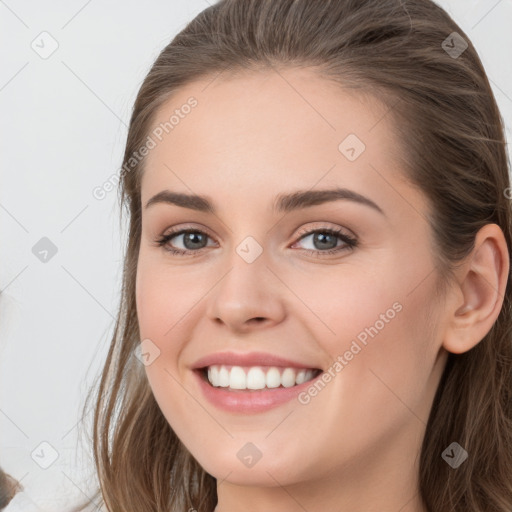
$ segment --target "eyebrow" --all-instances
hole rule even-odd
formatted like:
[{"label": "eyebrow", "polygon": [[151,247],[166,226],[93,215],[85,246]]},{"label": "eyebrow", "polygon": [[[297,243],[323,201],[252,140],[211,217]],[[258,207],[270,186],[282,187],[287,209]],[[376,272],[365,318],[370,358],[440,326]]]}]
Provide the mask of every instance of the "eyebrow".
[{"label": "eyebrow", "polygon": [[[338,200],[349,200],[372,208],[383,215],[385,215],[382,209],[372,200],[356,192],[349,189],[337,187],[337,188],[321,190],[301,190],[286,194],[281,194],[276,197],[273,204],[273,211],[287,213],[296,210]],[[198,195],[173,192],[168,190],[163,190],[152,197],[146,204],[145,208],[161,203],[174,205],[206,213],[216,214],[216,209],[209,197]]]}]

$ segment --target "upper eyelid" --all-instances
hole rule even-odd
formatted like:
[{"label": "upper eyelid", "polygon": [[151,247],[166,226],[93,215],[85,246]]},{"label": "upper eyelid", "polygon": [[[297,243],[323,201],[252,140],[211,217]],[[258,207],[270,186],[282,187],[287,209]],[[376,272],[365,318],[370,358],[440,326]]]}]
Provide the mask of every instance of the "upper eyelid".
[{"label": "upper eyelid", "polygon": [[334,226],[336,227],[325,225],[327,224],[321,224],[323,225],[302,228],[297,232],[297,236],[301,237],[305,235],[308,235],[317,231],[331,231],[337,234],[345,235],[352,238],[356,238],[356,235],[352,231],[345,227],[341,226]]},{"label": "upper eyelid", "polygon": [[188,231],[195,232],[202,232],[208,236],[213,239],[218,238],[212,234],[210,230],[209,230],[203,226],[198,227],[194,226],[185,225],[181,227],[173,227],[168,231],[164,231],[161,236],[163,237],[172,236],[178,236],[183,234]]}]

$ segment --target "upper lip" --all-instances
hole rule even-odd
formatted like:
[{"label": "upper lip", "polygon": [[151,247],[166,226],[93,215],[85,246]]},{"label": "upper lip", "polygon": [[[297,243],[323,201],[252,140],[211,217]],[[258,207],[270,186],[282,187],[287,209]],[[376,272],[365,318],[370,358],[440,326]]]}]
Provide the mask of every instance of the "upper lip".
[{"label": "upper lip", "polygon": [[193,363],[192,369],[198,369],[207,367],[213,365],[250,366],[275,366],[308,369],[318,369],[314,366],[283,358],[279,356],[272,354],[260,352],[238,353],[230,352],[218,352],[203,357]]}]

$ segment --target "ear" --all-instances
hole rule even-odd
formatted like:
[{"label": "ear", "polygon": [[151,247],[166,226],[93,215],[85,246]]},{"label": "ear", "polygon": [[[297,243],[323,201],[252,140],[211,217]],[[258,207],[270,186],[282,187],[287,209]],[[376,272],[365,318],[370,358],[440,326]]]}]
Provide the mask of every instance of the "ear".
[{"label": "ear", "polygon": [[446,305],[449,315],[443,343],[443,347],[449,352],[458,354],[466,352],[478,344],[491,329],[500,312],[503,302],[509,271],[509,253],[504,235],[500,227],[495,224],[487,224],[479,230],[475,238],[474,248],[457,271],[457,285],[453,300],[447,301]]}]

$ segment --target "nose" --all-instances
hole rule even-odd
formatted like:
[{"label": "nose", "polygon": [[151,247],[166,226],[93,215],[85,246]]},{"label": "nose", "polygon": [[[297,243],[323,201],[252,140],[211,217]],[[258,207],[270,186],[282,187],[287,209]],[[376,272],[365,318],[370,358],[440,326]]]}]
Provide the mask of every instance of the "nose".
[{"label": "nose", "polygon": [[258,328],[264,328],[280,323],[285,316],[286,310],[283,295],[283,285],[266,264],[266,259],[262,255],[250,264],[235,253],[230,262],[231,266],[218,281],[208,296],[207,316],[214,322],[225,326],[234,332],[242,332]]}]

